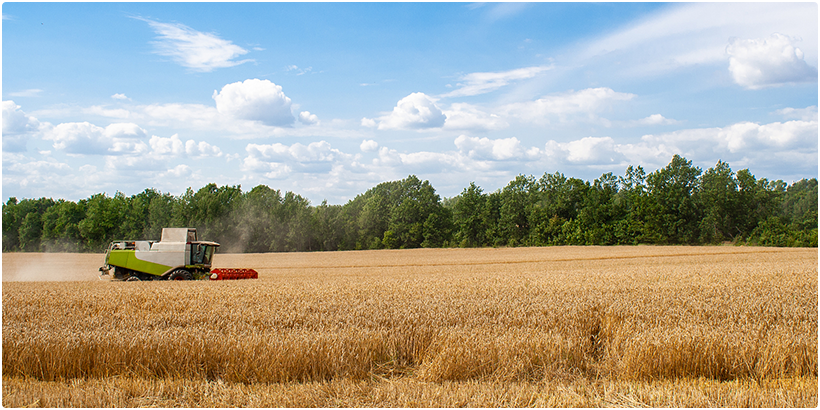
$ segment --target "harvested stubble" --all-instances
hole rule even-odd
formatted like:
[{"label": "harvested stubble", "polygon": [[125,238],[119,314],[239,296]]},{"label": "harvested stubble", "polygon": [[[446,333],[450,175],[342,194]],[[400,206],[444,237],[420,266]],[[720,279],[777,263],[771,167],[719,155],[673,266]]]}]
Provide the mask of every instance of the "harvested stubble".
[{"label": "harvested stubble", "polygon": [[796,249],[700,247],[458,249],[250,255],[217,255],[219,265],[257,268],[260,280],[186,283],[109,283],[103,282],[3,283],[3,380],[69,381],[116,377],[232,383],[327,383],[340,380],[410,380],[416,383],[476,382],[485,383],[539,383],[552,380],[610,380],[614,383],[690,379],[771,381],[787,378],[808,378],[817,383],[817,250]]}]

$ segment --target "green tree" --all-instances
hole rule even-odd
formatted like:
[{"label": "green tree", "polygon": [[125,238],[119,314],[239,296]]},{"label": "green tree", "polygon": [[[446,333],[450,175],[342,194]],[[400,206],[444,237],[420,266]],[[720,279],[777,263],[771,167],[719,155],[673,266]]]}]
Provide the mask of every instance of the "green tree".
[{"label": "green tree", "polygon": [[805,179],[789,185],[779,180],[756,179],[746,168],[734,175],[728,163],[720,162],[703,173],[688,160],[676,155],[667,166],[647,175],[642,167],[629,166],[622,178],[606,173],[591,183],[556,172],[537,179],[520,174],[502,189],[486,194],[473,182],[457,196],[443,201],[429,182],[412,175],[403,180],[380,183],[342,206],[324,203],[313,208],[308,200],[292,192],[283,194],[262,184],[244,195],[239,187],[209,184],[195,192],[190,187],[179,197],[149,189],[133,196],[97,194],[76,203],[64,200],[10,198],[3,206],[3,251],[75,250],[100,251],[113,239],[157,239],[163,227],[196,227],[201,238],[223,243],[227,251],[252,252],[468,246],[671,243],[710,243],[741,238],[745,243],[772,246],[817,246],[817,178]]},{"label": "green tree", "polygon": [[338,231],[340,234],[339,250],[345,250],[362,249],[363,247],[359,238],[359,217],[364,202],[359,200],[360,196],[355,199],[347,202],[346,204],[342,205],[336,218],[336,222],[339,226]]},{"label": "green tree", "polygon": [[390,212],[392,207],[388,189],[392,184],[383,183],[367,192],[361,199],[357,197],[363,204],[357,219],[358,230],[359,234],[356,241],[356,249],[379,249],[383,247],[384,236],[388,228]]},{"label": "green tree", "polygon": [[[442,243],[448,239],[450,222],[444,223],[448,216],[440,201],[440,197],[429,182],[419,180],[414,174],[400,182],[398,200],[390,210],[390,217],[388,225],[389,236],[385,237],[383,242],[386,247],[393,248],[416,248],[422,246],[426,238],[429,238],[428,245]],[[430,215],[435,215],[431,220]],[[425,224],[429,220],[426,229]]]},{"label": "green tree", "polygon": [[420,246],[424,247],[433,248],[442,247],[449,243],[453,233],[452,213],[449,209],[442,206],[443,207],[436,207],[433,211],[429,213],[427,219],[423,225],[423,235],[424,239]]},{"label": "green tree", "polygon": [[281,208],[282,198],[280,191],[272,189],[265,185],[258,185],[244,195],[241,206],[237,210],[237,224],[242,227],[236,243],[237,251],[250,252],[261,252],[284,251],[285,234]]},{"label": "green tree", "polygon": [[487,195],[487,197],[482,215],[486,229],[484,236],[484,246],[501,246],[506,245],[507,241],[502,232],[500,226],[502,199],[502,194],[499,189]]},{"label": "green tree", "polygon": [[782,203],[782,209],[783,215],[790,223],[794,223],[800,229],[805,229],[817,226],[818,214],[818,183],[815,177],[810,179],[802,179],[790,185],[786,190]]},{"label": "green tree", "polygon": [[518,175],[515,179],[502,189],[499,220],[499,227],[500,233],[506,240],[506,245],[513,246],[517,246],[524,243],[524,239],[528,237],[530,229],[530,220],[529,216],[531,208],[532,199],[530,192],[534,187],[535,183],[534,178],[531,176]]},{"label": "green tree", "polygon": [[55,205],[48,208],[42,216],[43,226],[41,240],[45,250],[50,251],[58,251],[77,252],[83,249],[83,239],[79,227],[80,222],[86,217],[85,200],[82,200],[77,203],[60,199]]},{"label": "green tree", "polygon": [[284,196],[282,203],[282,209],[284,213],[284,221],[286,221],[287,231],[285,239],[285,251],[309,251],[314,250],[314,245],[313,234],[311,230],[311,218],[310,203],[307,199],[288,191]]},{"label": "green tree", "polygon": [[699,228],[701,236],[701,242],[714,243],[726,240],[731,240],[742,232],[736,221],[741,210],[738,203],[739,195],[734,174],[727,163],[719,161],[714,167],[710,168],[702,175],[700,185],[700,203],[704,219],[700,220]]},{"label": "green tree", "polygon": [[817,247],[818,238],[817,219],[817,180],[813,178],[809,180],[805,179],[795,182],[786,189],[781,181],[764,185],[770,188],[771,193],[776,199],[772,202],[777,202],[776,211],[759,224],[750,235],[750,243],[767,246],[796,246]]},{"label": "green tree", "polygon": [[163,228],[174,227],[173,222],[175,218],[174,211],[177,199],[169,193],[163,194],[150,188],[143,193],[149,200],[142,238],[156,240],[161,239],[161,233]]},{"label": "green tree", "polygon": [[41,215],[36,212],[31,212],[25,215],[19,228],[19,245],[21,250],[31,252],[40,251],[42,228],[43,225]]},{"label": "green tree", "polygon": [[584,244],[591,245],[611,245],[619,242],[616,232],[617,223],[626,217],[622,204],[617,200],[619,191],[618,178],[611,173],[606,173],[593,182],[592,186],[587,188],[583,199],[583,208],[579,211],[577,219],[584,234]]},{"label": "green tree", "polygon": [[648,232],[645,226],[645,222],[649,214],[649,199],[646,184],[646,174],[641,166],[634,167],[630,165],[626,170],[624,176],[618,178],[620,187],[616,199],[617,204],[622,208],[625,215],[615,223],[615,235],[619,244],[636,244],[642,242],[655,242],[657,237]]},{"label": "green tree", "polygon": [[226,186],[218,187],[215,183],[210,183],[195,193],[189,188],[176,205],[174,209],[174,223],[181,227],[192,227],[197,228],[199,237],[220,243],[231,244],[238,243],[241,237],[240,233],[241,227],[237,226],[236,214],[232,211],[241,207],[242,195],[240,186]]},{"label": "green tree", "polygon": [[578,218],[580,212],[584,206],[590,188],[589,183],[576,178],[568,178],[557,172],[553,174],[545,173],[530,189],[530,203],[528,207],[528,217],[530,229],[530,235],[528,243],[532,245],[575,244],[585,244],[585,236],[582,225],[573,222],[573,229],[564,229],[563,225]]},{"label": "green tree", "polygon": [[19,249],[19,228],[24,217],[21,207],[19,205],[16,197],[11,197],[3,204],[2,209],[3,216],[2,223],[2,248],[3,252],[7,252],[17,250]]},{"label": "green tree", "polygon": [[313,228],[314,234],[317,241],[318,250],[329,251],[342,250],[346,234],[346,222],[343,218],[342,211],[343,207],[339,205],[328,205],[326,200],[313,209]]},{"label": "green tree", "polygon": [[78,225],[80,233],[85,242],[86,250],[99,252],[107,248],[108,243],[115,239],[132,239],[120,237],[120,227],[122,226],[127,207],[123,193],[117,192],[113,198],[109,197],[104,194],[97,194],[93,195],[87,200],[86,211],[86,216]]},{"label": "green tree", "polygon": [[660,242],[673,244],[696,243],[699,236],[698,226],[701,219],[701,211],[698,201],[698,182],[701,171],[698,167],[693,167],[691,162],[676,154],[667,166],[648,175],[646,179],[648,192],[648,215],[646,215],[646,228],[659,238]]},{"label": "green tree", "polygon": [[43,229],[43,223],[42,216],[56,203],[52,198],[43,198],[36,199],[24,199],[18,202],[16,198],[11,198],[3,206],[3,250],[41,251],[41,237]]},{"label": "green tree", "polygon": [[456,228],[455,239],[456,243],[463,247],[471,247],[480,246],[487,243],[485,237],[487,229],[485,208],[487,200],[487,196],[483,194],[483,190],[472,181],[469,187],[464,189],[460,195],[456,197],[456,201],[453,207],[453,222]]}]

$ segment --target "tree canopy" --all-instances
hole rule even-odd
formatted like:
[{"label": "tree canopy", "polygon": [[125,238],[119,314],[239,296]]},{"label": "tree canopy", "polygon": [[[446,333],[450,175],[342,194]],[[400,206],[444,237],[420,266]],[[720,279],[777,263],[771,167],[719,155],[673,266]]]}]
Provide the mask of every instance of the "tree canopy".
[{"label": "tree canopy", "polygon": [[163,227],[196,227],[202,238],[221,243],[226,252],[272,252],[399,248],[643,244],[714,244],[726,242],[751,245],[817,247],[818,193],[817,178],[799,180],[792,184],[755,177],[746,169],[735,172],[722,160],[705,172],[677,154],[667,166],[648,174],[640,167],[629,166],[621,177],[606,172],[591,183],[556,172],[539,177],[519,175],[501,189],[488,193],[473,182],[456,197],[442,199],[430,183],[412,175],[402,180],[381,183],[343,205],[312,205],[302,196],[260,185],[244,193],[240,187],[209,184],[196,191],[190,188],[179,197],[149,189],[132,196],[96,194],[76,202],[46,198],[19,200],[11,197],[3,206],[2,251],[61,251],[100,252],[114,239],[158,239]]}]

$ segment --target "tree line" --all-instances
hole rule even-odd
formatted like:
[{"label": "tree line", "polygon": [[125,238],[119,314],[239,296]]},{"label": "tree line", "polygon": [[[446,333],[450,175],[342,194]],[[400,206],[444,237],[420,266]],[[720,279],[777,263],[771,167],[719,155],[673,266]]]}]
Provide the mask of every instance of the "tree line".
[{"label": "tree line", "polygon": [[726,242],[748,245],[817,247],[818,227],[818,197],[817,178],[803,179],[789,185],[780,180],[757,179],[746,169],[734,173],[728,164],[721,161],[704,172],[683,157],[675,155],[667,166],[647,175],[641,166],[629,166],[622,177],[607,172],[591,183],[556,172],[539,177],[519,175],[502,189],[487,193],[473,182],[455,197],[442,199],[430,183],[412,175],[402,180],[381,183],[343,205],[311,205],[307,199],[292,192],[282,192],[261,184],[244,193],[239,186],[218,186],[212,183],[194,192],[190,187],[180,197],[150,189],[131,196],[97,194],[77,202],[47,198],[17,200],[11,197],[3,206],[2,251],[48,251],[101,252],[114,239],[159,239],[163,227],[197,227],[200,238],[221,243],[223,252],[272,252],[434,247],[464,247],[649,244],[716,244]]}]

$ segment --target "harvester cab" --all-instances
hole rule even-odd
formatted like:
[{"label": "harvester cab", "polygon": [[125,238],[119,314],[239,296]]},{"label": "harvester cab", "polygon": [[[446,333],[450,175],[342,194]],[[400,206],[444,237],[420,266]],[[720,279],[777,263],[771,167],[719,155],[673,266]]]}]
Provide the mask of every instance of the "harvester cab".
[{"label": "harvester cab", "polygon": [[211,269],[213,256],[220,243],[198,240],[196,228],[163,228],[161,241],[141,240],[123,240],[113,241],[106,250],[104,266],[100,268],[101,275],[111,275],[112,279],[129,281],[140,280],[192,280],[209,278],[213,280],[257,278],[258,274],[252,269]]}]

